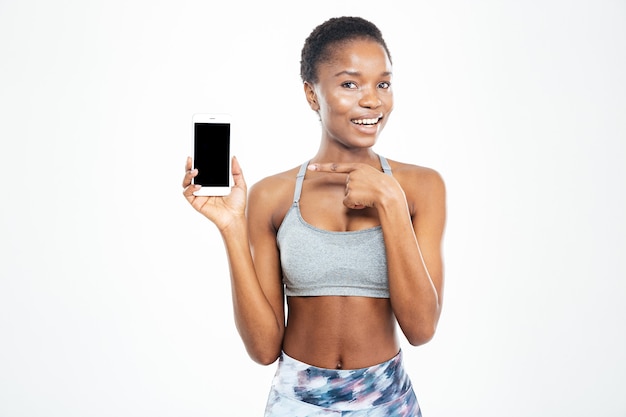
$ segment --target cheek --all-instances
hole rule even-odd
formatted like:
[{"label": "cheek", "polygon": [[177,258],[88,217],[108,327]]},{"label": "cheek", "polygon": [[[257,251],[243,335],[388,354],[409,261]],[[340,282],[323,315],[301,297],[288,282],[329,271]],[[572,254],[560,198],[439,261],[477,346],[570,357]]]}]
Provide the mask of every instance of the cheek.
[{"label": "cheek", "polygon": [[329,111],[340,114],[344,113],[352,108],[354,104],[354,98],[349,95],[343,95],[339,94],[331,97],[327,102],[328,107]]},{"label": "cheek", "polygon": [[393,111],[394,107],[394,103],[393,99],[391,99],[386,101],[387,112],[390,113]]},{"label": "cheek", "polygon": [[386,106],[390,109],[392,109],[394,104],[394,99],[393,92],[389,91],[388,93],[382,96],[382,100],[385,102]]}]

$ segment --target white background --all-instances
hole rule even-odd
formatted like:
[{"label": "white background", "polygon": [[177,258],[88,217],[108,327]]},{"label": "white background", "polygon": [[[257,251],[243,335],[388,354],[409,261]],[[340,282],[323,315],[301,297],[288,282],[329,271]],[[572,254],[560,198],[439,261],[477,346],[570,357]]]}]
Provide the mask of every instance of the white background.
[{"label": "white background", "polygon": [[376,149],[386,157],[436,168],[447,182],[449,218],[445,236],[446,284],[444,311],[435,340],[419,348],[404,345],[406,360],[425,416],[506,417],[527,416],[626,416],[626,38],[626,4],[622,1],[353,1],[72,1],[0,0],[0,245],[0,416],[187,416],[261,416],[275,366],[260,367],[249,359],[233,325],[225,252],[215,227],[191,208],[181,196],[184,161],[190,150],[190,123],[193,112],[232,112],[235,149],[249,183],[301,163],[318,149],[319,125],[305,102],[299,78],[299,55],[304,39],[315,26],[333,15],[361,15],[381,27],[394,59],[396,110]]}]

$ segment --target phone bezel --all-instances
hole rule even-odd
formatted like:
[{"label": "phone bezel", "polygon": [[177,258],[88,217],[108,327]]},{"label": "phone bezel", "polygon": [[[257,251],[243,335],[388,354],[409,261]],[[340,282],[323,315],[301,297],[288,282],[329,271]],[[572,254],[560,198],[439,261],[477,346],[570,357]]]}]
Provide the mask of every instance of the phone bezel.
[{"label": "phone bezel", "polygon": [[[226,123],[232,126],[232,118],[230,114],[224,113],[197,113],[192,115],[192,131],[191,135],[193,160],[192,169],[196,168],[195,167],[196,152],[195,145],[195,127],[196,123],[207,123],[222,124]],[[232,129],[229,144],[229,157],[228,170],[229,186],[203,186],[198,190],[193,193],[196,196],[224,196],[230,194],[232,183],[231,162],[232,138]],[[192,185],[194,182],[192,179]]]}]

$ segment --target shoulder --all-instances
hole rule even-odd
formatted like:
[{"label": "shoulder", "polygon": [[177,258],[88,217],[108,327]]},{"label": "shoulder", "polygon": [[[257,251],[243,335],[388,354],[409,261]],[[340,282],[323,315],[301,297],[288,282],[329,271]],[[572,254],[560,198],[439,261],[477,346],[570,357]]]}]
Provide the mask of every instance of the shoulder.
[{"label": "shoulder", "polygon": [[393,175],[400,184],[406,195],[412,214],[424,205],[441,204],[445,204],[445,198],[446,192],[444,179],[438,171],[432,168],[391,160],[389,160]]},{"label": "shoulder", "polygon": [[285,193],[289,194],[290,200],[293,195],[293,187],[294,189],[299,166],[285,171],[269,176],[262,179],[250,187],[249,194],[249,199],[271,200]]},{"label": "shoulder", "polygon": [[299,167],[295,167],[286,171],[269,176],[262,179],[250,187],[248,197],[248,217],[262,221],[266,221],[273,227],[277,229],[293,201],[296,178]]},{"label": "shoulder", "polygon": [[436,170],[432,168],[391,160],[388,160],[391,166],[393,175],[404,186],[412,187],[413,186],[441,188],[445,187],[444,181],[440,173]]}]

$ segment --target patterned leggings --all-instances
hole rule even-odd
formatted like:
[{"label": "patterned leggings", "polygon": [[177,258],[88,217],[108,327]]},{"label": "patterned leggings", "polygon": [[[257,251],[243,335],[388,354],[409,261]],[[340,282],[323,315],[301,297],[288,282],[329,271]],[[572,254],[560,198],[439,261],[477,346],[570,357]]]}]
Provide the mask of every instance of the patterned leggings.
[{"label": "patterned leggings", "polygon": [[289,357],[283,352],[279,360],[278,368],[273,382],[265,412],[265,417],[320,417],[324,416],[361,417],[421,417],[421,412],[409,378],[402,365],[402,353],[383,363],[366,368],[351,370],[339,370],[319,368],[306,364]]}]

